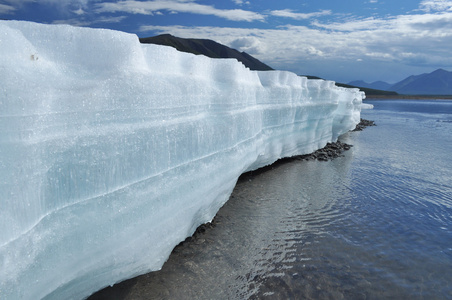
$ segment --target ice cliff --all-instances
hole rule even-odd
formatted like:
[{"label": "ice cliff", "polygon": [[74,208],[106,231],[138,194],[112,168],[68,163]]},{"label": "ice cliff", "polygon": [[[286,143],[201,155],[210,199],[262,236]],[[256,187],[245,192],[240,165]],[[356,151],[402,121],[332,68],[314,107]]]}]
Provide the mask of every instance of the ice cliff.
[{"label": "ice cliff", "polygon": [[192,234],[197,226],[210,220],[227,200],[240,174],[272,163],[279,158],[312,152],[351,129],[359,122],[362,93],[356,89],[339,88],[331,81],[311,80],[283,71],[252,72],[233,59],[213,59],[179,52],[169,47],[139,44],[137,36],[116,31],[0,20],[0,299],[81,299],[102,288],[128,278],[161,268],[174,246]]}]

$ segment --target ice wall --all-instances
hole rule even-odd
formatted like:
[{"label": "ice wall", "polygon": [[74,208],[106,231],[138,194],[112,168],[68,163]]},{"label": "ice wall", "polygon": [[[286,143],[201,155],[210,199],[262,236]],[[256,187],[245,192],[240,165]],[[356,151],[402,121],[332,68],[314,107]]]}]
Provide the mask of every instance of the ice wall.
[{"label": "ice wall", "polygon": [[80,299],[103,287],[140,274],[161,268],[174,246],[191,234],[200,224],[210,221],[229,196],[240,174],[269,164],[282,157],[312,152],[354,127],[359,122],[361,101],[364,95],[356,89],[339,88],[329,81],[311,80],[283,71],[254,72],[232,59],[215,59],[178,52],[172,48],[154,45],[141,45],[135,35],[108,30],[80,28],[0,20],[0,299]]}]

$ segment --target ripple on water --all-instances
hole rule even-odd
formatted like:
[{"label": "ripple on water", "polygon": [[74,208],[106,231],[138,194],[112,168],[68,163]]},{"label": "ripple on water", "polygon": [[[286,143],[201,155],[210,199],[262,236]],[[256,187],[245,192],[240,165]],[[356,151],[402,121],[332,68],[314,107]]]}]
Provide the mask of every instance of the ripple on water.
[{"label": "ripple on water", "polygon": [[442,118],[436,113],[432,119],[418,111],[397,114],[380,110],[375,102],[375,110],[367,112],[378,126],[346,135],[344,142],[355,145],[345,156],[328,162],[296,161],[274,165],[272,169],[248,174],[240,179],[231,197],[215,218],[215,227],[201,233],[190,242],[177,247],[161,271],[144,275],[111,289],[116,299],[362,299],[452,299],[452,162],[450,157],[452,125],[441,121],[441,128],[430,126]]}]

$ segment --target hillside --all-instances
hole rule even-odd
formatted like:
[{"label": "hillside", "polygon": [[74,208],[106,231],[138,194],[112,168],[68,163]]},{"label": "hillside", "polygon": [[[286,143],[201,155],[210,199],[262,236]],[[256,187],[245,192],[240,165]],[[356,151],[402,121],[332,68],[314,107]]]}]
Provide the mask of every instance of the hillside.
[{"label": "hillside", "polygon": [[433,72],[409,77],[391,86],[391,89],[396,91],[401,94],[418,95],[452,95],[452,72],[449,72],[443,69],[439,69]]},{"label": "hillside", "polygon": [[348,83],[349,85],[372,89],[383,90],[389,91],[392,85],[386,82],[382,81],[377,81],[370,83],[365,82],[361,80],[357,80],[359,81],[353,81]]},{"label": "hillside", "polygon": [[252,70],[261,70],[259,71],[273,70],[271,67],[263,63],[245,52],[240,52],[211,40],[205,39],[188,39],[176,37],[169,34],[165,34],[156,36],[144,38],[140,38],[140,42],[143,43],[155,44],[169,46],[173,47],[180,51],[196,54],[201,54],[211,58],[234,58],[243,63],[247,67]]},{"label": "hillside", "polygon": [[443,69],[438,69],[430,73],[426,73],[418,75],[412,75],[403,80],[392,85],[382,81],[371,83],[370,84],[363,81],[353,81],[348,84],[362,88],[368,88],[379,89],[396,92],[403,95],[452,95],[452,73]]}]

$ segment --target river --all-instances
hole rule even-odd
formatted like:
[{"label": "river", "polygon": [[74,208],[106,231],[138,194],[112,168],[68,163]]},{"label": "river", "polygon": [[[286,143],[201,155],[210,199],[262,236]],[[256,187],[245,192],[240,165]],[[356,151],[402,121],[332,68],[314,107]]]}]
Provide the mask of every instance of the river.
[{"label": "river", "polygon": [[350,132],[341,137],[341,141],[354,145],[344,156],[327,162],[293,160],[281,162],[259,171],[246,174],[240,178],[230,199],[218,213],[212,226],[176,248],[162,270],[131,279],[95,294],[91,299],[452,299],[452,101],[440,100],[377,100],[365,102],[375,105],[373,110],[363,110],[362,117],[378,124],[361,132]]}]

